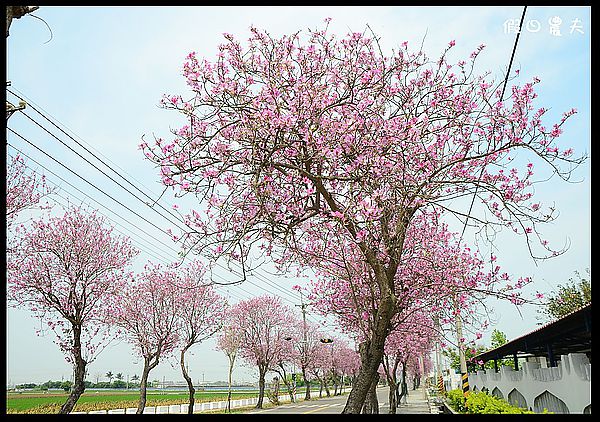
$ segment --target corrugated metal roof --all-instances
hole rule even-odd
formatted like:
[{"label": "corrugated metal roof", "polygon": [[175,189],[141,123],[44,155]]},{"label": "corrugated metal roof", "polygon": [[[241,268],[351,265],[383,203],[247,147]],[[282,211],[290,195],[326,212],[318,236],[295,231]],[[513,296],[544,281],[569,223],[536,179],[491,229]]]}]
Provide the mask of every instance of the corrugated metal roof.
[{"label": "corrugated metal roof", "polygon": [[[577,309],[557,320],[552,321],[506,343],[493,349],[491,349],[477,355],[476,358],[490,357],[499,354],[500,349],[505,351],[512,348],[517,349],[517,346],[521,346],[523,343],[527,344],[527,339],[537,339],[538,336],[545,331],[549,332],[553,331],[553,327],[557,327],[563,325],[567,321],[573,318],[577,314],[583,314],[586,312],[591,312],[591,303],[590,303]],[[510,353],[505,353],[504,357]],[[568,342],[568,339],[564,340]]]}]

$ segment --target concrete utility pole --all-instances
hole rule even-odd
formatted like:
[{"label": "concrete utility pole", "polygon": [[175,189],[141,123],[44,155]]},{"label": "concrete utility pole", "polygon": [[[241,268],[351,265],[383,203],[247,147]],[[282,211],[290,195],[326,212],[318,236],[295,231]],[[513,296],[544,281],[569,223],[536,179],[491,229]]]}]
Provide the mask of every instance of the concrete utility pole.
[{"label": "concrete utility pole", "polygon": [[465,355],[464,350],[463,338],[462,329],[462,322],[456,299],[455,298],[454,305],[455,303],[456,327],[457,338],[459,353],[460,369],[463,394],[468,396],[469,389],[467,368]]},{"label": "concrete utility pole", "polygon": [[[441,369],[441,360],[440,343],[439,339],[436,339],[435,346],[435,352],[436,372],[435,381],[437,385],[438,394],[442,396],[445,392],[443,377]],[[437,329],[439,334],[441,331],[441,327],[439,323],[439,317],[435,316],[434,319],[434,324]]]},{"label": "concrete utility pole", "polygon": [[306,306],[308,305],[303,302],[303,297],[302,292],[300,292],[301,300],[301,304],[299,305],[296,304],[295,306],[299,306],[301,309],[303,317],[303,337],[302,348],[303,354],[302,356],[306,357],[307,349],[306,350],[307,344],[307,332],[306,311]]},{"label": "concrete utility pole", "polygon": [[303,297],[302,292],[300,292],[301,300],[301,304],[299,305],[294,305],[301,307],[301,309],[303,316],[303,339],[305,345],[307,341],[307,332],[306,313],[306,309],[305,309],[307,305],[303,301]]},{"label": "concrete utility pole", "polygon": [[[307,349],[308,345],[307,340],[307,331],[306,312],[306,308],[307,304],[304,303],[303,298],[302,292],[300,290],[301,304],[299,305],[294,305],[300,307],[302,312],[303,318],[303,339],[301,347],[302,365],[302,369],[303,381],[305,385],[305,400],[308,400],[310,397],[310,383],[307,383],[304,377],[306,369],[306,356],[308,351]],[[295,375],[294,378],[294,393],[295,395],[296,382]]]},{"label": "concrete utility pole", "polygon": [[440,352],[439,341],[436,341],[435,346],[436,368],[436,379],[438,391],[439,395],[443,395],[445,391],[442,372],[441,369],[441,359]]}]

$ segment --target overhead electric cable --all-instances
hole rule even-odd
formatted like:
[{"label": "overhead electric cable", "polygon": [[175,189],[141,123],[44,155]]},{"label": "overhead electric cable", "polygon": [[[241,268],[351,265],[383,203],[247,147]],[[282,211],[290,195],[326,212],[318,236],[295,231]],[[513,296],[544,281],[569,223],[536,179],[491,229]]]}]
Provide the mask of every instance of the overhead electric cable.
[{"label": "overhead electric cable", "polygon": [[[68,130],[71,134],[73,136],[77,138],[89,148],[96,152],[96,154],[101,156],[115,167],[123,174],[127,175],[132,180],[145,187],[144,184],[101,152],[84,140],[65,124],[52,115],[41,106],[28,97],[18,89],[13,86],[12,88],[25,98],[26,103],[39,114],[41,115],[55,125],[60,125],[60,128]],[[12,90],[9,92],[18,97]]]},{"label": "overhead electric cable", "polygon": [[[528,6],[524,6],[520,22],[519,27],[513,47],[508,69],[506,73],[504,84],[499,101],[503,101],[503,98],[508,81],[509,76],[513,61],[516,51],[526,12]],[[460,245],[473,207],[476,195],[478,190],[479,184],[475,185],[475,191],[469,208],[462,231],[459,241],[459,245]],[[484,168],[483,166],[480,174],[479,179],[481,179],[483,172]]]},{"label": "overhead electric cable", "polygon": [[[116,181],[64,142],[34,119],[25,113],[23,113],[26,117],[51,136],[56,139],[89,164],[91,165],[127,192],[146,205],[149,205],[136,195]],[[77,141],[42,113],[34,107],[30,107],[33,109],[45,119],[75,142],[107,167],[114,171],[113,169]],[[279,291],[284,293],[287,296],[295,298],[292,294],[280,288],[277,284],[273,283],[269,280],[256,269],[251,272],[253,276]],[[236,275],[242,278],[242,274],[225,267],[219,263],[214,263],[219,267]],[[181,218],[173,214],[168,210],[167,210],[170,214],[187,227],[189,227]],[[176,224],[155,209],[150,207],[162,217],[164,218],[172,224]],[[151,198],[130,182],[127,180],[128,184],[134,186],[138,191],[142,192],[145,196],[154,201],[155,200]],[[23,98],[11,91],[10,92],[19,98]],[[165,231],[159,228],[160,231],[166,232]],[[128,210],[132,211],[129,207]],[[170,237],[170,233],[167,233]]]},{"label": "overhead electric cable", "polygon": [[[146,219],[133,210],[111,196],[90,182],[67,167],[55,158],[41,149],[24,137],[12,129],[10,128],[6,128],[10,131],[17,136],[60,165],[64,168],[68,170],[82,180],[125,208],[140,218],[149,223],[164,233],[168,235],[170,234],[163,230],[159,227],[150,222]],[[273,293],[271,291],[255,283],[250,280],[245,280],[249,283],[269,293]],[[214,263],[218,266],[227,271],[230,271],[218,263]],[[283,299],[289,302],[294,303],[280,295],[278,295]],[[284,290],[276,289],[280,292],[288,294]],[[221,278],[225,280],[222,276]],[[13,148],[15,147],[11,145]]]},{"label": "overhead electric cable", "polygon": [[93,167],[120,187],[139,201],[146,205],[153,210],[170,223],[178,227],[178,229],[183,230],[178,225],[168,218],[166,217],[153,207],[121,184],[110,176],[89,160],[59,138],[47,129],[32,118],[26,113],[21,110],[22,114],[35,124],[42,129],[52,137],[57,140],[71,151],[77,155],[90,165]]},{"label": "overhead electric cable", "polygon": [[[35,107],[30,105],[30,108],[37,112],[41,116],[73,141],[91,155],[97,160],[131,186],[165,211],[185,224],[179,217],[170,210],[160,204],[157,199],[152,198],[120,173],[115,170],[95,154],[83,145],[72,136],[60,127]],[[18,98],[24,101],[26,100],[9,89],[6,89]],[[26,113],[22,113],[33,121]],[[141,200],[143,202],[152,208],[152,205],[148,204]],[[106,173],[105,175],[110,178]]]},{"label": "overhead electric cable", "polygon": [[[62,181],[80,193],[96,203],[100,206],[129,224],[155,241],[170,249],[177,254],[178,252],[176,249],[162,241],[138,226],[132,223],[121,215],[94,198],[87,194],[77,187],[72,184],[68,181],[48,168],[13,145],[8,143],[9,146],[31,161],[35,163],[46,171]],[[69,192],[68,193],[72,196],[79,200],[81,200],[77,196]],[[66,191],[66,189],[54,183],[55,186]],[[36,171],[27,165],[25,165],[33,171]]]},{"label": "overhead electric cable", "polygon": [[144,217],[132,209],[101,189],[96,186],[72,170],[52,156],[44,151],[28,140],[28,139],[16,132],[12,129],[7,127],[7,131],[8,130],[32,146],[39,151],[79,178],[97,190],[135,215],[165,234],[171,237],[171,234],[166,231]]}]

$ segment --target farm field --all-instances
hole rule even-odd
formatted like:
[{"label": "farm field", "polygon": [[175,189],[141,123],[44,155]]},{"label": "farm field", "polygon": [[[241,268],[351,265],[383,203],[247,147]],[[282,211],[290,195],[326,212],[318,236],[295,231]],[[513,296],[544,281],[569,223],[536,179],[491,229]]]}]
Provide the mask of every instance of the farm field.
[{"label": "farm field", "polygon": [[[36,391],[34,392],[7,393],[7,413],[57,413],[69,394],[58,392],[45,393]],[[80,398],[75,407],[74,411],[105,410],[132,407],[137,407],[139,392],[135,390],[124,391],[114,390],[91,390],[85,392]],[[176,391],[148,391],[146,406],[153,406],[188,403],[188,393],[184,390]],[[212,391],[196,392],[195,397],[196,403],[227,400],[227,391],[218,392]],[[259,392],[251,390],[240,392],[232,392],[232,400],[241,399],[256,396]]]}]

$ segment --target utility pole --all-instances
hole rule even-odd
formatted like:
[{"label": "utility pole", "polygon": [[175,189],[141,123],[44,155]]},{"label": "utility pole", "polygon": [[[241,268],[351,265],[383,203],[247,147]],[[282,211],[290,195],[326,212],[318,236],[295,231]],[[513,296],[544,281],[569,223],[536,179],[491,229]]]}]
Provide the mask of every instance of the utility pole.
[{"label": "utility pole", "polygon": [[465,355],[464,350],[464,344],[462,330],[462,322],[460,312],[457,301],[455,296],[454,300],[455,310],[455,319],[457,339],[458,346],[459,352],[460,370],[461,374],[461,381],[463,393],[466,398],[469,392],[469,388],[467,368]]},{"label": "utility pole", "polygon": [[[310,386],[308,382],[304,379],[304,375],[306,370],[307,348],[307,331],[306,312],[306,308],[307,304],[304,303],[303,298],[302,292],[300,290],[301,304],[299,305],[294,305],[300,307],[302,312],[303,318],[303,339],[301,347],[302,365],[301,371],[302,369],[303,380],[305,387],[305,401],[310,397]],[[295,387],[296,381],[294,376],[294,389]]]},{"label": "utility pole", "polygon": [[[436,371],[436,380],[439,396],[443,396],[445,392],[443,377],[441,370],[441,359],[439,339],[435,342],[435,349]],[[441,332],[441,328],[439,322],[438,317],[435,317],[435,324],[439,332]]]},{"label": "utility pole", "polygon": [[302,292],[300,292],[301,300],[301,304],[299,305],[294,305],[301,307],[301,309],[303,316],[303,339],[305,345],[307,342],[307,332],[306,313],[306,309],[305,309],[307,305],[303,301],[303,297]]}]

